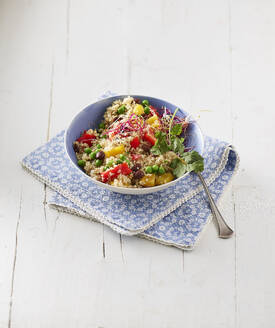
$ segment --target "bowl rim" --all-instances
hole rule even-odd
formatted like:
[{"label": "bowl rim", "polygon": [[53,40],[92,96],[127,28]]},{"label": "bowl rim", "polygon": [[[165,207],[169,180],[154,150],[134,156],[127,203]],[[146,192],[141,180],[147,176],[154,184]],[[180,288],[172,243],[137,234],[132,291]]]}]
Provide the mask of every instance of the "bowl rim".
[{"label": "bowl rim", "polygon": [[[135,98],[145,98],[143,99],[149,98],[157,100],[161,102],[164,102],[173,106],[175,105],[168,101],[158,98],[150,96],[138,95],[130,95],[132,94],[127,95],[121,94],[123,95],[114,95],[104,98],[98,100],[86,106],[82,109],[76,114],[74,116],[70,123],[65,130],[64,137],[64,141],[65,152],[71,163],[86,177],[90,178],[92,182],[96,184],[102,188],[118,193],[129,194],[134,194],[128,190],[135,190],[135,195],[141,195],[145,193],[144,190],[146,190],[146,194],[152,193],[168,188],[181,180],[191,173],[189,172],[185,173],[184,175],[176,179],[165,184],[152,187],[142,188],[131,188],[119,187],[110,185],[106,186],[106,184],[90,177],[75,164],[71,158],[68,152],[67,148],[67,144],[66,142],[69,129],[80,114],[83,111],[90,106],[102,101],[106,101],[107,99],[125,97],[129,96]],[[203,154],[204,150],[204,138],[199,122],[195,121],[197,125],[199,134],[202,141],[202,149],[201,153]],[[181,107],[175,106],[181,111],[182,111]],[[188,111],[187,113],[192,117],[192,113],[191,115]],[[122,191],[118,191],[118,189]]]}]

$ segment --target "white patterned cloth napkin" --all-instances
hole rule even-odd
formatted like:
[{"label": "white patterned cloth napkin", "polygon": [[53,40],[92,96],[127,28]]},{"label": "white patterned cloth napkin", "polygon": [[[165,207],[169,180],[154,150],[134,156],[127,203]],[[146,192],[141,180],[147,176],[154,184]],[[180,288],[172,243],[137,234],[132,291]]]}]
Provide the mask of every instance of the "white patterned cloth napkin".
[{"label": "white patterned cloth napkin", "polygon": [[[23,159],[22,166],[41,181],[45,183],[55,191],[48,203],[55,208],[103,223],[119,233],[127,235],[136,235],[160,243],[177,247],[183,249],[193,249],[205,227],[211,218],[211,211],[200,181],[196,174],[191,173],[173,186],[159,192],[140,196],[118,194],[102,188],[93,183],[92,179],[85,177],[77,168],[73,166],[65,153],[64,144],[64,130],[47,143],[35,150]],[[205,149],[204,153],[205,163],[205,168],[203,175],[215,201],[219,199],[227,185],[238,168],[239,160],[238,154],[229,144],[209,137],[205,137]]]}]

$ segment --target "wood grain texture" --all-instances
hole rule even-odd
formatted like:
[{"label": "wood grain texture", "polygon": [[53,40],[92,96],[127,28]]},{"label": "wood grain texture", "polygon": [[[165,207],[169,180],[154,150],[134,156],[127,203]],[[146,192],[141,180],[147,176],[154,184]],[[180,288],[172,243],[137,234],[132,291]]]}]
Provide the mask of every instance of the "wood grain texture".
[{"label": "wood grain texture", "polygon": [[[120,0],[115,2],[90,1],[86,0],[36,1],[2,0],[0,4],[0,147],[2,151],[0,178],[0,328],[13,327],[27,328],[40,327],[138,328],[143,327],[171,328],[186,327],[237,328],[247,326],[254,328],[271,328],[275,320],[275,290],[273,279],[275,273],[274,246],[275,215],[274,130],[275,38],[275,1],[200,0],[192,1],[169,0],[155,1]],[[233,183],[227,190],[220,205],[221,210],[229,223],[237,231],[231,240],[218,240],[215,224],[210,224],[196,249],[191,252],[185,252],[137,238],[124,237],[99,224],[50,209],[47,204],[50,190],[32,178],[21,169],[19,162],[25,155],[66,127],[72,116],[107,90],[122,93],[146,94],[164,98],[184,107],[200,118],[200,123],[205,134],[232,142],[241,155],[241,169]]]}]

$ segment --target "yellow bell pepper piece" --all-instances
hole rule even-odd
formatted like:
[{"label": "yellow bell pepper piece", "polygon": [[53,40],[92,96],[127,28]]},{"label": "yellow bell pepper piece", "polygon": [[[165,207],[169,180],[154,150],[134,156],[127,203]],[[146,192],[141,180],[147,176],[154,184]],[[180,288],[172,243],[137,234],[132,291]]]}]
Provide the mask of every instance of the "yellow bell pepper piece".
[{"label": "yellow bell pepper piece", "polygon": [[174,178],[174,177],[172,173],[170,172],[166,172],[168,173],[165,173],[161,175],[156,176],[156,185],[158,185],[165,184],[175,179]]},{"label": "yellow bell pepper piece", "polygon": [[148,119],[147,119],[146,123],[150,125],[151,125],[155,122],[158,122],[158,117],[156,114],[154,115]]},{"label": "yellow bell pepper piece", "polygon": [[107,158],[113,156],[124,153],[125,151],[124,145],[120,145],[118,146],[106,151],[104,151],[105,153],[105,155]]},{"label": "yellow bell pepper piece", "polygon": [[134,109],[133,112],[134,114],[138,115],[142,115],[144,113],[144,109],[142,105],[138,104],[136,104]]},{"label": "yellow bell pepper piece", "polygon": [[160,127],[159,120],[155,120],[151,125],[152,128],[159,128]]},{"label": "yellow bell pepper piece", "polygon": [[144,177],[139,180],[141,181],[139,181],[142,186],[147,187],[151,187],[155,186],[156,175],[154,174],[148,174],[144,176],[142,176]]}]

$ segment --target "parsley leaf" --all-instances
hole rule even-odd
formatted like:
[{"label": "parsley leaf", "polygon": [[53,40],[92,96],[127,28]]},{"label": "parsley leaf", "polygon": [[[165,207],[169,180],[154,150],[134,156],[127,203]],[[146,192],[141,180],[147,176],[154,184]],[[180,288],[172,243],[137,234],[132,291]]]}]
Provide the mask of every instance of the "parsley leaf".
[{"label": "parsley leaf", "polygon": [[187,171],[187,165],[184,163],[178,158],[176,159],[172,160],[173,164],[171,163],[175,168],[173,170],[173,174],[178,178],[184,175]]},{"label": "parsley leaf", "polygon": [[179,139],[181,138],[176,137],[172,137],[171,144],[171,150],[172,150],[176,153],[177,153],[181,156],[183,156],[185,147],[184,147],[183,143],[184,139],[182,138],[183,140]]},{"label": "parsley leaf", "polygon": [[170,131],[171,135],[173,135],[177,136],[181,135],[182,131],[182,125],[180,124],[175,124],[171,129],[171,133]]},{"label": "parsley leaf", "polygon": [[202,172],[204,169],[204,160],[202,156],[197,152],[195,151],[190,151],[192,152],[188,152],[184,153],[182,157],[187,164],[187,171],[190,172],[192,171],[197,172]]},{"label": "parsley leaf", "polygon": [[176,158],[171,162],[170,167],[173,168],[173,174],[178,178],[182,176],[187,172],[202,172],[204,169],[204,161],[203,157],[199,155],[196,151],[190,151],[192,152],[187,152],[182,155],[182,159],[178,158]]},{"label": "parsley leaf", "polygon": [[151,153],[155,155],[160,155],[170,150],[169,145],[167,143],[166,138],[166,134],[162,132],[160,132],[156,134],[156,136],[157,140],[155,144],[151,149]]}]

